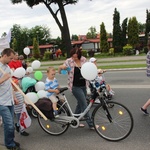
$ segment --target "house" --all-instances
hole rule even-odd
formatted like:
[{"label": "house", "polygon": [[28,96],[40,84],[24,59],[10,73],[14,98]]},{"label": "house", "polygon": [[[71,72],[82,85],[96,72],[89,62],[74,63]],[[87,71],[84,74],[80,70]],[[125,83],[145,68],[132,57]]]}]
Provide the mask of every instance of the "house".
[{"label": "house", "polygon": [[[50,44],[45,44],[47,45],[39,45],[39,47],[41,55],[44,55],[45,51],[48,50],[54,49],[54,45]],[[33,46],[27,46],[32,50],[33,48]]]}]

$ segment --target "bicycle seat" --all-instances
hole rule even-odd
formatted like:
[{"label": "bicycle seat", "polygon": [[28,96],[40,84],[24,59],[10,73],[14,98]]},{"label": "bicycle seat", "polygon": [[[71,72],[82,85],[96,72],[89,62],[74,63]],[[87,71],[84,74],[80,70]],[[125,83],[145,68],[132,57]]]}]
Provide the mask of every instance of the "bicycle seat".
[{"label": "bicycle seat", "polygon": [[67,88],[69,87],[65,87],[61,88],[58,88],[58,89],[60,92],[61,93],[69,89]]}]

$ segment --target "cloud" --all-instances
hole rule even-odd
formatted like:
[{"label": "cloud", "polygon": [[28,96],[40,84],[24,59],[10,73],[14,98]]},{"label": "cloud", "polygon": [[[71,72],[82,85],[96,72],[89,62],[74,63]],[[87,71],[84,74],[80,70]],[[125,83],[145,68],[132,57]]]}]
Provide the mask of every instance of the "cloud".
[{"label": "cloud", "polygon": [[[100,25],[103,21],[107,32],[112,32],[113,24],[113,16],[114,10],[116,7],[120,14],[120,24],[126,17],[130,18],[134,16],[136,16],[138,22],[145,23],[146,19],[146,9],[148,9],[149,4],[149,0],[144,0],[140,1],[134,0],[127,0],[123,1],[117,0],[91,0],[93,1],[85,0],[79,0],[78,4],[72,5],[67,5],[65,8],[70,30],[70,34],[86,34],[91,26],[95,26],[98,33],[100,30]],[[10,0],[1,1],[3,0],[0,1],[0,18],[1,22],[0,27],[0,35],[4,32],[8,32],[9,30],[13,25],[14,24],[18,24],[22,26],[22,27],[26,27],[31,28],[37,25],[46,25],[50,28],[53,39],[54,38],[61,35],[58,27],[55,21],[48,10],[44,4],[37,5],[32,8],[28,7],[25,2],[18,4],[13,5]],[[54,5],[53,8],[56,9],[56,5]]]}]

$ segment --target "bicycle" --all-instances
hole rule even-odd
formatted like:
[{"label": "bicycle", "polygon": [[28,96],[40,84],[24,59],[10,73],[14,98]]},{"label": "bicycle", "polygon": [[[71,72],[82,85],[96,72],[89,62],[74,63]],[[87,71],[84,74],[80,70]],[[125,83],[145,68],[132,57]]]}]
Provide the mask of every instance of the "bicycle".
[{"label": "bicycle", "polygon": [[42,129],[47,133],[51,135],[56,135],[54,136],[60,135],[67,131],[70,125],[73,128],[78,128],[80,121],[84,118],[85,114],[89,111],[94,103],[96,97],[97,98],[98,97],[100,101],[100,105],[99,103],[94,109],[91,117],[93,121],[94,127],[97,133],[103,138],[109,141],[119,141],[124,139],[128,137],[132,131],[134,122],[133,119],[132,115],[128,109],[128,108],[121,104],[117,102],[107,100],[107,94],[106,87],[102,86],[98,87],[96,86],[96,82],[94,79],[91,83],[92,87],[93,85],[93,90],[92,92],[93,94],[89,103],[86,109],[80,114],[74,114],[72,111],[70,106],[64,93],[68,88],[66,87],[60,89],[60,94],[61,92],[64,97],[64,102],[59,101],[58,105],[58,109],[59,117],[54,119],[48,119],[48,121],[45,121],[38,113],[38,121]]}]

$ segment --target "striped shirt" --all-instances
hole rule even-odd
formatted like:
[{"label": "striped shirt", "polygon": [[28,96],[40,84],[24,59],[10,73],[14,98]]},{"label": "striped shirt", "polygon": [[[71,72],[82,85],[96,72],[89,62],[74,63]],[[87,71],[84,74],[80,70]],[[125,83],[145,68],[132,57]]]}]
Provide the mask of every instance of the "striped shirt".
[{"label": "striped shirt", "polygon": [[146,73],[147,71],[147,77],[150,77],[150,49],[147,54],[146,60],[147,66]]},{"label": "striped shirt", "polygon": [[23,106],[24,102],[24,98],[22,94],[20,92],[16,91],[15,94],[16,97],[19,102],[19,104],[15,105],[14,104],[14,108],[15,114],[21,113]]},{"label": "striped shirt", "polygon": [[[58,81],[55,77],[53,80],[48,80],[50,79],[46,78],[45,85],[45,89],[46,91],[50,89],[54,89],[58,88],[59,84],[58,85]],[[47,92],[47,97],[49,97],[55,93],[53,92]]]},{"label": "striped shirt", "polygon": [[[6,106],[10,106],[14,105],[13,92],[11,82],[9,79],[0,84],[0,105]],[[7,73],[11,73],[9,66],[6,64],[2,64],[0,61],[0,67],[3,71]],[[0,78],[3,77],[3,74],[0,70]]]}]

